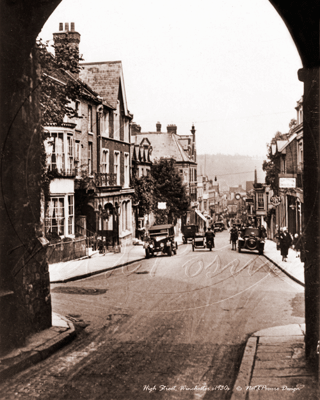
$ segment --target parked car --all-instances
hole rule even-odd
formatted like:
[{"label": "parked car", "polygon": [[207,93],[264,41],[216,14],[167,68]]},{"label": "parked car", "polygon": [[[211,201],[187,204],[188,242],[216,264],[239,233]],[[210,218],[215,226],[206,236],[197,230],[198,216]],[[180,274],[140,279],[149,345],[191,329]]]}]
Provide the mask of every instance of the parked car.
[{"label": "parked car", "polygon": [[175,238],[174,233],[174,226],[170,224],[165,225],[156,225],[150,228],[149,229],[149,235],[147,239],[144,244],[146,258],[149,258],[159,253],[164,254],[171,256],[177,252],[178,246],[177,242],[174,241]]},{"label": "parked car", "polygon": [[182,237],[183,243],[187,243],[188,239],[193,239],[195,235],[198,231],[198,225],[192,224],[188,225],[184,225],[182,228],[183,237],[182,235]]},{"label": "parked car", "polygon": [[239,232],[238,243],[238,250],[239,254],[242,250],[254,251],[258,251],[260,255],[262,255],[264,251],[265,239],[261,232],[261,230],[257,228],[246,228]]},{"label": "parked car", "polygon": [[216,222],[214,225],[214,231],[216,232],[220,232],[224,230],[225,228],[225,226],[223,222]]}]

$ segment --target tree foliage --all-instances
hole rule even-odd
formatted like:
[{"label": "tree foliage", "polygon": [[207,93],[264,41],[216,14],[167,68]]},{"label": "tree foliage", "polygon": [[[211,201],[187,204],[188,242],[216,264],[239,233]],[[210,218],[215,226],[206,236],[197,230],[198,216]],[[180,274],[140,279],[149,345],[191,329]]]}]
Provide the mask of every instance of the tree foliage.
[{"label": "tree foliage", "polygon": [[83,60],[79,55],[79,51],[66,41],[58,46],[54,57],[48,50],[48,43],[43,43],[40,38],[36,44],[38,51],[38,57],[42,72],[40,82],[40,102],[43,126],[53,123],[61,124],[65,115],[71,118],[78,116],[76,111],[71,102],[79,99],[81,95],[81,85],[74,74],[78,74],[80,71],[79,61]]},{"label": "tree foliage", "polygon": [[[190,204],[190,199],[186,192],[186,188],[179,173],[177,171],[175,167],[175,161],[172,159],[161,159],[152,165],[151,171],[154,182],[154,211],[156,219],[156,223],[176,223],[177,218],[181,217],[187,210]],[[157,210],[158,202],[166,202],[166,210]]]},{"label": "tree foliage", "polygon": [[136,177],[136,172],[134,168],[133,173],[132,185],[134,189],[133,203],[138,205],[139,212],[140,218],[154,210],[153,209],[154,203],[154,196],[153,198],[154,190],[154,181],[151,175],[147,176],[143,176],[139,178]]},{"label": "tree foliage", "polygon": [[[133,197],[133,204],[137,205],[139,209],[139,213],[140,217],[153,212],[156,220],[156,224],[173,223],[186,212],[190,204],[190,200],[187,195],[186,188],[179,174],[176,169],[174,160],[162,159],[153,163],[150,175],[137,178],[137,170],[135,166],[133,170],[132,185],[135,190]],[[158,210],[158,202],[166,202],[166,210]]]}]

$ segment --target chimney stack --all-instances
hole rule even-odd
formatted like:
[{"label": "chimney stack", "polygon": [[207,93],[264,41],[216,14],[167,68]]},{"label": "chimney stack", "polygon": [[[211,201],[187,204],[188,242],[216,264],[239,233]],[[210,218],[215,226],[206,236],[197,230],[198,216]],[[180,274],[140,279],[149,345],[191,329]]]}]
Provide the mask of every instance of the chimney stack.
[{"label": "chimney stack", "polygon": [[59,23],[59,32],[53,33],[53,39],[54,43],[55,55],[58,56],[59,54],[59,49],[62,45],[69,44],[70,48],[75,50],[76,55],[79,55],[79,49],[80,37],[81,35],[77,32],[75,30],[75,23],[71,21],[71,32],[69,29],[69,23],[64,24],[65,28],[63,31],[63,23]]},{"label": "chimney stack", "polygon": [[131,125],[131,134],[134,135],[138,133],[141,133],[141,126],[134,122],[132,122]]},{"label": "chimney stack", "polygon": [[158,122],[156,124],[156,130],[157,132],[161,132],[161,124],[162,123]]},{"label": "chimney stack", "polygon": [[177,126],[174,124],[169,124],[167,127],[167,133],[172,133],[177,134]]}]

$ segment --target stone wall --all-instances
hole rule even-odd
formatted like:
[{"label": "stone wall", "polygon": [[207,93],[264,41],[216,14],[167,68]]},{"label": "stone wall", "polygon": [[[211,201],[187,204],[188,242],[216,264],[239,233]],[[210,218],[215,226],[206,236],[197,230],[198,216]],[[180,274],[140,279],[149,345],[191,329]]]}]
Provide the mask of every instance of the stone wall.
[{"label": "stone wall", "polygon": [[1,247],[0,294],[1,327],[0,336],[0,352],[6,351],[15,346],[21,345],[29,334],[51,326],[51,308],[49,275],[46,254],[46,240],[42,238],[43,228],[41,221],[42,165],[43,146],[42,141],[40,119],[38,78],[40,74],[35,51],[33,50],[23,66],[23,72],[19,80],[14,82],[6,93],[6,102],[2,102],[2,115],[6,116],[1,120],[2,139],[1,179],[2,178],[0,207],[1,217],[0,235]]}]

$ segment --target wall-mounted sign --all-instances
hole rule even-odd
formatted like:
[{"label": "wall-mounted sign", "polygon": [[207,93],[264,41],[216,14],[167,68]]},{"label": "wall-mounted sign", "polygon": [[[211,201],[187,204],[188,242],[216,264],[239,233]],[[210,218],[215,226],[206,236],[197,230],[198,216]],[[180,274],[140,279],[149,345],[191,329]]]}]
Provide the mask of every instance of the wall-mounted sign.
[{"label": "wall-mounted sign", "polygon": [[270,199],[270,203],[271,203],[276,206],[280,204],[281,202],[281,198],[278,196],[272,196]]},{"label": "wall-mounted sign", "polygon": [[295,188],[296,186],[296,178],[279,178],[279,187],[282,188]]},{"label": "wall-mounted sign", "polygon": [[158,202],[158,209],[166,209],[166,202]]}]

